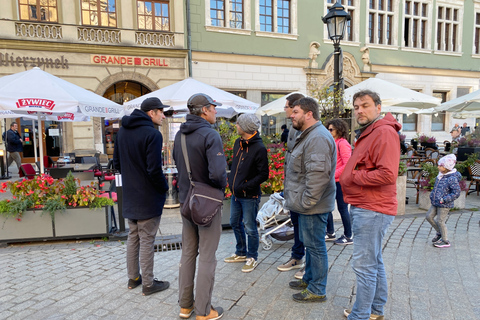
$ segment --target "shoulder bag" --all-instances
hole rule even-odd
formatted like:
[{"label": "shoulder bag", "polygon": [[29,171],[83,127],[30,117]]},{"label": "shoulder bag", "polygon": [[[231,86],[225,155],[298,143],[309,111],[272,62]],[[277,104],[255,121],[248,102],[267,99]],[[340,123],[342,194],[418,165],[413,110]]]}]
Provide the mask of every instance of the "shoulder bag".
[{"label": "shoulder bag", "polygon": [[210,226],[211,222],[215,215],[221,212],[221,208],[223,204],[224,192],[220,189],[212,187],[208,184],[192,180],[191,172],[186,144],[186,137],[183,133],[181,136],[181,142],[182,150],[190,183],[190,187],[183,205],[181,214],[187,219],[199,226],[207,227]]}]

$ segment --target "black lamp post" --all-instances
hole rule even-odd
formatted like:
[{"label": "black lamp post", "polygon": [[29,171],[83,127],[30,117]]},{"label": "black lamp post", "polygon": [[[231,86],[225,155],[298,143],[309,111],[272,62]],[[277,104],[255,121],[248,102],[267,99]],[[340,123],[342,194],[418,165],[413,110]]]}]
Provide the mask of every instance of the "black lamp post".
[{"label": "black lamp post", "polygon": [[347,21],[351,20],[351,16],[345,11],[343,6],[337,1],[329,10],[328,14],[323,17],[322,20],[327,26],[328,33],[329,37],[333,42],[334,46],[334,89],[335,97],[334,101],[335,105],[335,108],[338,108],[339,98],[343,96],[343,81],[342,72],[343,68],[340,68],[340,58],[342,54],[342,51],[340,47],[340,41],[344,38],[345,26]]}]

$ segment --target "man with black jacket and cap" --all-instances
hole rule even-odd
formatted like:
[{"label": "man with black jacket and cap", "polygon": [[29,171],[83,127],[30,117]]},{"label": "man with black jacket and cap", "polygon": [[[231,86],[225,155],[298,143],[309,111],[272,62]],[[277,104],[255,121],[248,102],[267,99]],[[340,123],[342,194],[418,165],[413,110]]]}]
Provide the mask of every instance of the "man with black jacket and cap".
[{"label": "man with black jacket and cap", "polygon": [[259,207],[261,192],[260,184],[268,179],[269,172],[267,151],[258,132],[260,125],[259,119],[253,114],[243,114],[238,117],[236,126],[240,137],[235,142],[233,150],[233,154],[232,169],[228,178],[229,186],[232,192],[230,224],[234,232],[236,240],[236,249],[233,255],[224,259],[226,263],[242,262],[246,262],[242,268],[242,272],[252,272],[258,264],[258,257],[259,237],[256,219]]},{"label": "man with black jacket and cap", "polygon": [[[216,122],[216,106],[221,106],[222,104],[213,100],[209,95],[198,93],[190,97],[187,103],[190,113],[186,117],[186,122],[180,126],[180,130],[175,137],[173,155],[178,171],[179,200],[182,210],[190,185],[189,174],[187,170],[181,144],[181,135],[185,135],[186,145],[190,166],[192,181],[202,182],[219,189],[224,189],[227,183],[226,178],[226,161],[223,149],[223,144],[219,133],[210,126]],[[223,309],[219,307],[212,308],[211,300],[214,283],[216,264],[216,253],[222,229],[221,222],[221,214],[216,214],[212,220],[210,226],[199,226],[182,215],[182,253],[179,270],[179,292],[180,318],[188,319],[195,310],[197,320],[211,319],[220,319],[223,315]],[[198,271],[196,284],[194,284],[197,257],[198,255]]]},{"label": "man with black jacket and cap", "polygon": [[114,152],[114,166],[122,174],[123,198],[123,216],[128,219],[129,229],[127,244],[127,260],[128,288],[133,289],[143,283],[142,295],[149,295],[169,288],[169,282],[156,280],[153,273],[154,261],[154,243],[168,189],[168,184],[162,170],[162,151],[163,139],[161,133],[153,125],[161,126],[164,116],[163,109],[170,106],[164,105],[158,98],[153,97],[143,100],[140,109],[135,109],[130,116],[123,116],[122,125],[116,137]]}]

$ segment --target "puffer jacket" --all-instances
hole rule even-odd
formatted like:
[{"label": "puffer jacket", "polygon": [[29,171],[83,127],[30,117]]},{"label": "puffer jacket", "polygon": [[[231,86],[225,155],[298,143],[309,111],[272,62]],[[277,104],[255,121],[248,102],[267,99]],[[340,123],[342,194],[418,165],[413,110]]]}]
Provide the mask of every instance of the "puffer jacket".
[{"label": "puffer jacket", "polygon": [[340,177],[340,182],[344,196],[344,201],[354,206],[364,209],[382,213],[389,215],[396,215],[397,211],[396,188],[396,183],[400,158],[399,137],[398,132],[402,127],[389,112],[384,118],[377,121],[368,126],[361,134],[356,142],[353,153]]},{"label": "puffer jacket", "polygon": [[285,185],[284,193],[286,202],[286,206],[289,210],[303,214],[318,214],[327,213],[333,211],[335,207],[336,184],[335,186],[336,150],[335,142],[332,136],[322,123],[319,121],[301,133],[296,140],[287,163]]},{"label": "puffer jacket", "polygon": [[266,149],[258,132],[247,140],[239,138],[234,142],[233,154],[232,169],[228,177],[228,183],[235,197],[240,198],[258,198],[261,194],[260,184],[268,179],[269,175],[268,158]]},{"label": "puffer jacket", "polygon": [[[461,174],[456,171],[454,172],[448,173],[441,178],[441,179],[437,176],[434,187],[430,195],[432,206],[446,208],[453,208],[454,204],[454,200],[458,198],[460,194],[461,189],[460,188],[459,182],[461,179]],[[442,199],[444,203],[439,203]]]}]

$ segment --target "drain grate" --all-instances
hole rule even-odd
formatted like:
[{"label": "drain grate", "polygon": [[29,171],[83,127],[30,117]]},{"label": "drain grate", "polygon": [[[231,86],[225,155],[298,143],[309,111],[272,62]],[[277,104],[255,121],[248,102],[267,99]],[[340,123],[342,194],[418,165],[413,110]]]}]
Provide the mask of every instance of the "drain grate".
[{"label": "drain grate", "polygon": [[158,252],[170,251],[177,250],[181,250],[182,248],[182,244],[181,235],[170,235],[168,236],[164,236],[156,237],[156,239],[154,243],[155,251]]}]

